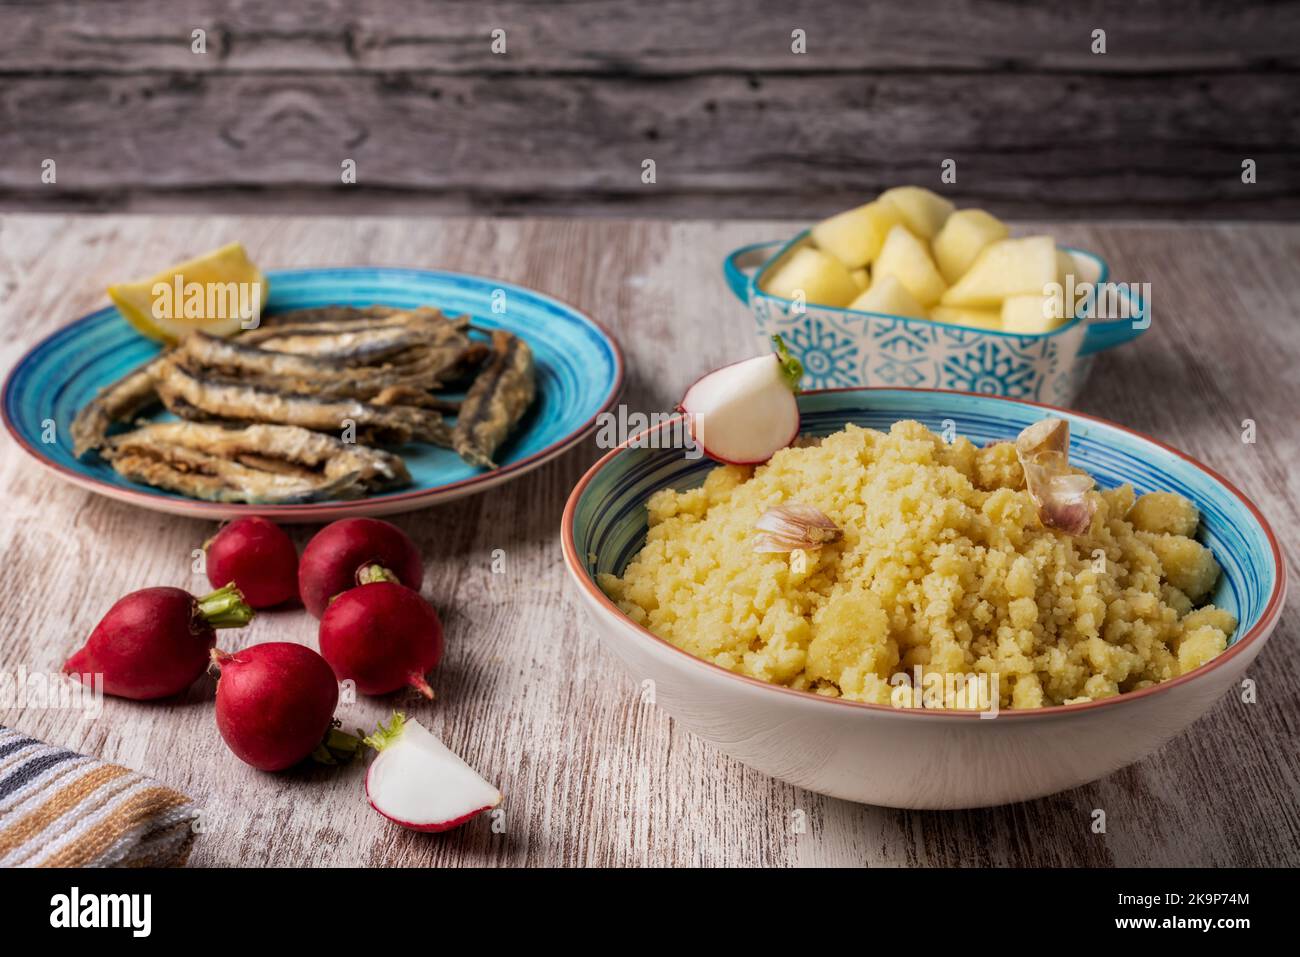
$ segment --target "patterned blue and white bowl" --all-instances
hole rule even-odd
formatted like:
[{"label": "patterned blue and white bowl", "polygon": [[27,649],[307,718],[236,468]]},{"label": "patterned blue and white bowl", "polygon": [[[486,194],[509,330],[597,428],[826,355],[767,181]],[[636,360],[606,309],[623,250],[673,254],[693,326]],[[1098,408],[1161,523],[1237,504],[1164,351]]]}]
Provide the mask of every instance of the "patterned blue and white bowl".
[{"label": "patterned blue and white bowl", "polygon": [[[1050,333],[1030,336],[814,304],[800,304],[764,291],[765,278],[796,248],[810,242],[807,230],[791,240],[759,243],[735,249],[724,261],[724,274],[733,292],[753,313],[761,340],[778,333],[805,368],[804,388],[877,387],[942,388],[1066,405],[1078,394],[1092,365],[1093,354],[1136,338],[1150,325],[1147,306],[1130,298],[1121,287],[1109,287],[1125,298],[1128,316],[1103,322],[1092,319],[1092,304],[1085,306],[1079,317]],[[1108,284],[1109,270],[1104,260],[1089,252],[1063,247],[1079,266],[1079,279],[1100,288]]]},{"label": "patterned blue and white bowl", "polygon": [[1224,572],[1211,601],[1238,617],[1239,626],[1226,651],[1194,672],[1146,689],[1087,703],[1002,712],[992,721],[971,712],[911,710],[831,698],[763,683],[690,655],[628,619],[595,583],[598,573],[620,574],[646,540],[648,498],[658,489],[698,487],[715,463],[686,458],[668,442],[640,435],[607,454],[581,479],[567,501],[560,538],[569,576],[601,643],[621,660],[634,682],[653,693],[655,702],[705,740],[747,765],[799,787],[865,803],[908,808],[964,808],[1007,803],[1042,796],[1092,781],[1147,756],[1206,712],[1231,688],[1237,686],[1275,627],[1285,604],[1286,571],[1279,543],[1260,511],[1222,476],[1169,446],[1105,420],[1027,402],[938,390],[849,389],[805,393],[799,397],[803,432],[823,436],[851,424],[883,430],[899,419],[917,419],[936,432],[953,429],[977,444],[1013,438],[1026,426],[1051,413],[1069,420],[1071,431],[1070,458],[1106,488],[1130,482],[1138,493],[1165,489],[1189,497],[1202,511],[1200,539],[1214,554]]}]

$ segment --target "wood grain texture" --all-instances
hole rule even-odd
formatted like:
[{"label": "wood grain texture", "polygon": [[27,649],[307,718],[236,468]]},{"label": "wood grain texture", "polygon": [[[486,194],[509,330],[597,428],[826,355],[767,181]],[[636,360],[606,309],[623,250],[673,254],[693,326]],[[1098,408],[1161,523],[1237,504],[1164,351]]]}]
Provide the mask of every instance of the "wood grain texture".
[{"label": "wood grain texture", "polygon": [[[653,4],[624,0],[319,0],[283,6],[250,0],[169,0],[164,9],[148,0],[114,0],[109,17],[95,0],[56,0],[40,3],[0,2],[8,28],[0,37],[0,59],[6,72],[333,71],[667,75],[724,71],[1024,70],[1141,73],[1215,69],[1300,68],[1300,9],[1266,0],[1179,0],[1173,3],[1114,0],[1049,5],[1028,0],[917,0],[865,3],[843,0],[794,3],[784,0],[662,0]],[[196,57],[189,46],[193,29],[207,30],[208,55]],[[1107,55],[1089,51],[1093,29],[1107,30]],[[804,30],[808,55],[791,55],[791,31]],[[492,30],[506,32],[505,55],[491,49]]]},{"label": "wood grain texture", "polygon": [[[494,493],[398,518],[427,555],[426,594],[445,614],[449,651],[434,677],[436,703],[366,699],[339,709],[349,725],[372,723],[400,701],[505,790],[505,831],[497,834],[483,820],[446,836],[417,835],[387,825],[364,804],[361,767],[264,775],[235,761],[215,734],[207,679],[179,703],[145,704],[109,700],[99,721],[56,710],[0,710],[0,723],[140,769],[192,794],[206,810],[194,864],[461,866],[534,865],[1300,865],[1300,673],[1295,592],[1275,633],[1250,671],[1260,688],[1257,705],[1226,697],[1208,716],[1149,759],[1091,785],[1038,801],[982,811],[913,813],[854,805],[791,788],[716,754],[642,699],[590,632],[568,592],[558,541],[558,517],[569,489],[599,451],[590,443]],[[41,335],[103,302],[103,286],[238,237],[268,268],[338,263],[434,266],[498,275],[572,301],[611,327],[628,353],[630,409],[666,410],[701,371],[749,353],[752,327],[721,281],[718,262],[734,246],[789,234],[795,224],[451,219],[0,216],[0,367],[8,368]],[[1102,253],[1123,279],[1152,282],[1153,327],[1138,343],[1100,356],[1078,408],[1148,432],[1207,462],[1249,494],[1279,531],[1291,566],[1299,567],[1300,492],[1293,471],[1300,458],[1300,337],[1293,310],[1300,297],[1300,226],[1059,225],[1060,240]],[[54,670],[118,595],[148,584],[204,587],[190,571],[190,551],[212,533],[213,525],[143,512],[78,491],[51,478],[5,437],[0,465],[0,549],[6,573],[0,584],[0,669]],[[314,644],[314,623],[302,611],[265,613],[244,632],[222,634],[223,645],[285,639]],[[1257,421],[1258,442],[1239,441],[1244,418]],[[1107,834],[1090,833],[1090,814],[1106,810]],[[505,573],[490,572],[495,548],[505,549]]]},{"label": "wood grain texture", "polygon": [[[1290,158],[1300,140],[1300,80],[1263,83],[1252,74],[1199,74],[1176,86],[1151,78],[1095,78],[1082,101],[1077,77],[1046,75],[1029,84],[1017,76],[791,76],[760,80],[726,75],[664,79],[651,91],[629,79],[387,76],[122,76],[17,78],[7,83],[0,104],[0,200],[36,208],[89,203],[105,210],[160,195],[193,208],[243,194],[261,206],[334,204],[361,211],[371,202],[422,200],[467,211],[643,209],[650,212],[708,205],[816,216],[839,209],[896,182],[931,185],[960,202],[978,200],[1004,216],[1025,208],[1052,209],[1055,216],[1092,207],[1123,215],[1209,212],[1275,216],[1300,214],[1300,170]],[[1248,157],[1258,164],[1257,183],[1241,182],[1241,163]],[[939,183],[941,163],[956,161],[957,183]],[[42,162],[57,163],[57,183],[41,183]],[[356,185],[341,183],[343,161],[355,162]],[[641,180],[646,159],[655,162],[655,183]],[[1254,108],[1231,113],[1225,105],[1246,101]]]},{"label": "wood grain texture", "polygon": [[[0,208],[227,211],[235,207],[292,212],[611,213],[664,216],[812,217],[905,181],[938,186],[941,161],[957,160],[956,200],[984,199],[1005,215],[1284,218],[1300,215],[1300,171],[1291,160],[1300,144],[1300,11],[1296,5],[1196,0],[1175,4],[1105,2],[1066,5],[984,0],[901,0],[807,4],[624,0],[502,3],[324,0],[290,7],[247,2],[114,3],[110,18],[91,0],[0,4]],[[358,162],[358,184],[341,186],[339,166],[346,157]],[[191,53],[190,30],[208,30],[207,53]],[[641,162],[649,157],[658,167],[654,186],[641,183]],[[1241,162],[1259,163],[1258,183],[1241,184]],[[41,183],[41,162],[58,162],[58,184]],[[1091,32],[1107,30],[1107,53],[1090,53]],[[793,29],[807,32],[807,54],[791,53]],[[491,52],[493,29],[506,30],[506,53]]]}]

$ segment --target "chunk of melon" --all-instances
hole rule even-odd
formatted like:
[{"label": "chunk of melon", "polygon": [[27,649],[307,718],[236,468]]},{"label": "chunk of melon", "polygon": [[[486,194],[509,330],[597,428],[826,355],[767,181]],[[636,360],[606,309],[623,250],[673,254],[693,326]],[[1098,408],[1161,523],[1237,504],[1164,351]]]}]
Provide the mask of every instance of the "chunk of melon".
[{"label": "chunk of melon", "polygon": [[894,276],[923,307],[928,307],[938,301],[944,292],[946,285],[925,244],[903,225],[897,225],[891,229],[880,252],[873,265],[873,284],[885,276]]},{"label": "chunk of melon", "polygon": [[900,211],[891,204],[875,201],[838,214],[822,221],[812,228],[811,234],[816,247],[833,255],[851,269],[863,266],[875,258],[891,228],[903,220]]},{"label": "chunk of melon", "polygon": [[926,310],[894,275],[884,275],[879,278],[847,307],[854,310],[898,316],[923,319],[927,318]]},{"label": "chunk of melon", "polygon": [[1080,274],[1074,257],[1064,250],[1056,248],[1058,276],[1059,281],[1064,285],[1069,275],[1074,275],[1076,284],[1083,282],[1083,278]]},{"label": "chunk of melon", "polygon": [[[1081,306],[1078,300],[1081,296],[1081,292],[1078,287],[1087,281],[1073,256],[1058,247],[1057,254],[1058,281],[1061,287],[1062,308],[1066,318],[1073,318]],[[1072,294],[1075,301],[1068,301],[1067,298]],[[1073,289],[1071,282],[1073,276]]]},{"label": "chunk of melon", "polygon": [[929,313],[932,320],[949,324],[997,330],[1002,328],[1001,317],[999,311],[994,309],[981,309],[935,305]]},{"label": "chunk of melon", "polygon": [[837,307],[843,307],[856,297],[859,290],[848,269],[839,259],[825,252],[802,245],[764,282],[765,290],[774,296]]},{"label": "chunk of melon", "polygon": [[997,306],[1008,297],[1029,294],[1042,295],[1049,284],[1057,281],[1058,264],[1055,244],[1050,236],[1035,236],[1019,239],[1004,239],[986,246],[965,274],[943,294],[942,301],[944,305],[984,308]]},{"label": "chunk of melon", "polygon": [[887,190],[879,196],[877,201],[891,203],[901,215],[902,221],[917,236],[928,241],[937,235],[955,208],[952,202],[927,189],[914,186],[905,186]]},{"label": "chunk of melon", "polygon": [[1007,238],[1009,232],[1007,226],[984,210],[973,208],[955,211],[947,220],[933,242],[934,258],[947,283],[955,283],[967,272],[982,250],[991,243]]},{"label": "chunk of melon", "polygon": [[1025,335],[1048,333],[1069,320],[1062,313],[1061,298],[1054,293],[1045,294],[1039,293],[1010,296],[1004,300],[1001,310],[1002,329],[1008,332]]},{"label": "chunk of melon", "polygon": [[859,290],[866,290],[870,284],[870,277],[869,270],[865,267],[851,270],[850,275],[858,286]]}]

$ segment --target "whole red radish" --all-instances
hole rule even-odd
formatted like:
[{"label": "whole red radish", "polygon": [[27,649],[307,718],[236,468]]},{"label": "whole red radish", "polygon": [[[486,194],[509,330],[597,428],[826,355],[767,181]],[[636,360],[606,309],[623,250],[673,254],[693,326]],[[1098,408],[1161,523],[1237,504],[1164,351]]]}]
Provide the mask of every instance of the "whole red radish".
[{"label": "whole red radish", "polygon": [[337,521],[325,527],[312,538],[304,550],[298,569],[299,592],[305,607],[314,617],[321,618],[331,599],[358,584],[357,573],[363,566],[373,564],[389,569],[401,583],[418,592],[422,584],[423,570],[419,552],[408,536],[392,524],[372,518],[355,518]]},{"label": "whole red radish", "polygon": [[297,597],[298,554],[292,540],[279,526],[262,517],[249,517],[236,520],[220,529],[217,534],[204,545],[208,578],[215,588],[219,582],[235,582],[252,608],[266,608],[281,604]]},{"label": "whole red radish", "polygon": [[449,830],[498,805],[502,799],[502,794],[418,722],[397,712],[386,726],[382,724],[375,734],[364,741],[380,752],[367,771],[366,790],[370,804],[383,816],[407,828],[433,832]]},{"label": "whole red radish", "polygon": [[250,621],[254,614],[233,582],[200,599],[179,588],[155,587],[136,591],[118,600],[91,633],[84,645],[65,662],[63,671],[83,681],[102,673],[103,689],[107,694],[140,700],[166,697],[184,692],[206,669],[218,628],[242,627]]},{"label": "whole red radish", "polygon": [[409,684],[429,699],[434,696],[424,676],[439,663],[443,649],[443,629],[437,613],[418,593],[397,582],[390,572],[377,566],[364,566],[358,577],[362,584],[342,593],[329,604],[320,622],[319,645],[322,654],[340,680],[351,679],[362,693],[375,695],[389,693]]},{"label": "whole red radish", "polygon": [[221,669],[216,691],[216,720],[219,731],[232,752],[244,762],[262,770],[275,771],[291,767],[311,755],[329,733],[338,699],[338,685],[331,668],[319,654],[304,646],[283,641],[255,645],[232,654],[213,649],[210,660]]}]

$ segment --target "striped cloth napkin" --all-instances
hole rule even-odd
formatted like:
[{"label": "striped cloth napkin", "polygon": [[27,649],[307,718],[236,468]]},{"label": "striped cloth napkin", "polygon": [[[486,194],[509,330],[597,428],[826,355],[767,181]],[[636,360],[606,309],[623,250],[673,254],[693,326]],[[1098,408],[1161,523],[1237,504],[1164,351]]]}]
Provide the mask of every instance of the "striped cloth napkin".
[{"label": "striped cloth napkin", "polygon": [[0,727],[0,867],[103,867],[122,866],[155,867],[184,865],[196,832],[197,809],[187,796],[126,768],[40,742],[11,729]]}]

